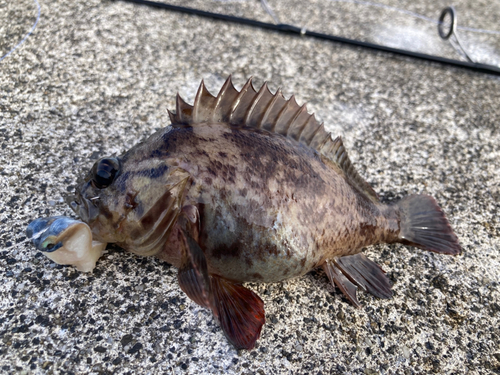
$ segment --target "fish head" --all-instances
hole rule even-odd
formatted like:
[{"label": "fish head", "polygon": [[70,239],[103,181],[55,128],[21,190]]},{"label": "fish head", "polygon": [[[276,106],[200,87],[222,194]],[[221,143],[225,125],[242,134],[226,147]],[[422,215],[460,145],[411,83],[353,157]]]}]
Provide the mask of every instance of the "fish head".
[{"label": "fish head", "polygon": [[96,262],[101,255],[107,243],[96,242],[92,240],[92,235],[89,226],[81,221],[63,216],[53,216],[55,217],[42,218],[36,219],[28,225],[26,232],[27,237],[31,240],[35,247],[50,259],[56,263],[66,265],[73,265],[79,270],[85,272],[91,271],[95,266]]},{"label": "fish head", "polygon": [[91,229],[95,239],[101,242],[114,243],[127,250],[144,256],[153,255],[160,251],[167,239],[171,229],[181,210],[190,175],[178,166],[177,162],[161,156],[157,149],[161,145],[153,138],[133,148],[121,157],[105,157],[96,162],[82,182],[77,186],[75,196],[69,197],[68,202],[72,208]]}]

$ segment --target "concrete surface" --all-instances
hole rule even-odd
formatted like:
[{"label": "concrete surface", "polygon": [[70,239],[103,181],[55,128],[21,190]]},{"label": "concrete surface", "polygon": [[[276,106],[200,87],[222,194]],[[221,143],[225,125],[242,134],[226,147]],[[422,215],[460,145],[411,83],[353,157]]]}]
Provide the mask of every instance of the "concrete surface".
[{"label": "concrete surface", "polygon": [[[500,95],[500,78],[390,55],[117,2],[92,0],[64,1],[40,0],[41,18],[36,30],[19,49],[0,63],[0,372],[7,374],[307,374],[500,374],[500,252]],[[189,301],[176,285],[176,269],[153,258],[138,258],[111,246],[92,274],[80,274],[70,267],[56,266],[25,241],[24,228],[35,217],[60,214],[73,215],[62,199],[75,185],[78,177],[101,156],[122,152],[168,122],[167,108],[173,108],[177,90],[191,101],[202,77],[214,93],[231,72],[238,88],[253,74],[257,86],[267,79],[273,90],[281,85],[286,95],[294,94],[336,134],[343,136],[353,162],[386,202],[414,192],[433,194],[446,212],[465,250],[457,257],[439,255],[399,245],[369,247],[364,253],[384,267],[394,284],[394,298],[384,301],[360,292],[363,309],[356,310],[329,285],[323,272],[314,272],[302,278],[278,284],[249,284],[265,301],[267,321],[256,349],[239,352],[229,345],[209,312]],[[302,23],[306,19],[308,25],[378,42],[396,43],[455,58],[455,50],[435,37],[435,27],[387,9],[369,10],[355,4],[328,2],[270,2],[282,21]],[[32,0],[0,1],[0,55],[4,54],[31,29],[37,10]],[[498,29],[499,3],[456,1],[463,26]],[[476,40],[471,48],[484,58],[498,63],[498,34],[463,33],[465,39]],[[216,10],[271,21],[256,1],[212,3]],[[436,18],[446,2],[386,0],[385,4],[396,6]],[[207,2],[196,1],[188,5],[211,7]]]}]

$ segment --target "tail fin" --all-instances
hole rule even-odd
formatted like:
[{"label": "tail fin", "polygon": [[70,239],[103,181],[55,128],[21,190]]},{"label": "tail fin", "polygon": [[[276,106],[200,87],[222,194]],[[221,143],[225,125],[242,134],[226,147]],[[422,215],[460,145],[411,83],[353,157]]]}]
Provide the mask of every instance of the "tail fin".
[{"label": "tail fin", "polygon": [[400,232],[398,242],[410,245],[438,253],[455,255],[459,254],[462,250],[457,238],[443,212],[438,205],[434,198],[424,195],[412,195],[403,199],[397,203],[400,213]]}]

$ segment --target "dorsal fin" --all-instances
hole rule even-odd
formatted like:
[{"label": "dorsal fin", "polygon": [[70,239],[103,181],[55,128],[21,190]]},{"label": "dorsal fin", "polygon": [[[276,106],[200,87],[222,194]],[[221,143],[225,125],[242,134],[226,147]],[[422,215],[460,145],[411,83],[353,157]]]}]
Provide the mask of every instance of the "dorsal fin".
[{"label": "dorsal fin", "polygon": [[279,88],[275,94],[270,93],[266,82],[257,93],[253,86],[251,77],[240,91],[234,88],[230,75],[216,97],[209,93],[202,81],[195,98],[194,105],[188,105],[178,94],[176,101],[176,113],[168,111],[172,124],[195,126],[199,124],[219,122],[226,123],[230,126],[262,129],[289,137],[314,149],[333,162],[343,171],[350,182],[371,199],[378,202],[378,196],[371,187],[357,172],[349,159],[340,137],[332,141],[331,134],[326,131],[323,124],[318,122],[313,114],[309,114],[305,104],[299,107],[294,96],[287,100],[283,96]]},{"label": "dorsal fin", "polygon": [[324,155],[337,164],[352,184],[356,186],[357,189],[362,192],[370,199],[375,202],[379,202],[378,196],[369,183],[360,176],[353,165],[349,158],[340,136],[333,140],[330,137],[323,145],[319,151]]}]

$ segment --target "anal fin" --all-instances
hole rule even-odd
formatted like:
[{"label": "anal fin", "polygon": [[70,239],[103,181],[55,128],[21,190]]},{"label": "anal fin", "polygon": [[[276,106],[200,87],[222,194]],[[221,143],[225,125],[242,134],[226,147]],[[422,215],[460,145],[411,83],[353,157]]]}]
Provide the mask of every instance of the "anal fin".
[{"label": "anal fin", "polygon": [[335,266],[339,268],[346,277],[359,287],[379,298],[389,298],[392,296],[391,283],[383,270],[379,265],[365,257],[362,253],[353,255],[340,257],[341,258],[334,259]]},{"label": "anal fin", "polygon": [[260,335],[261,330],[265,320],[264,303],[255,293],[246,288],[241,285],[217,276],[211,276],[212,308],[214,314],[229,341],[238,349],[252,349]]},{"label": "anal fin", "polygon": [[322,266],[325,272],[332,285],[337,286],[340,290],[350,301],[355,307],[360,308],[361,305],[356,296],[357,288],[355,284],[354,284],[345,276],[342,273],[336,266],[333,262],[328,261]]}]

